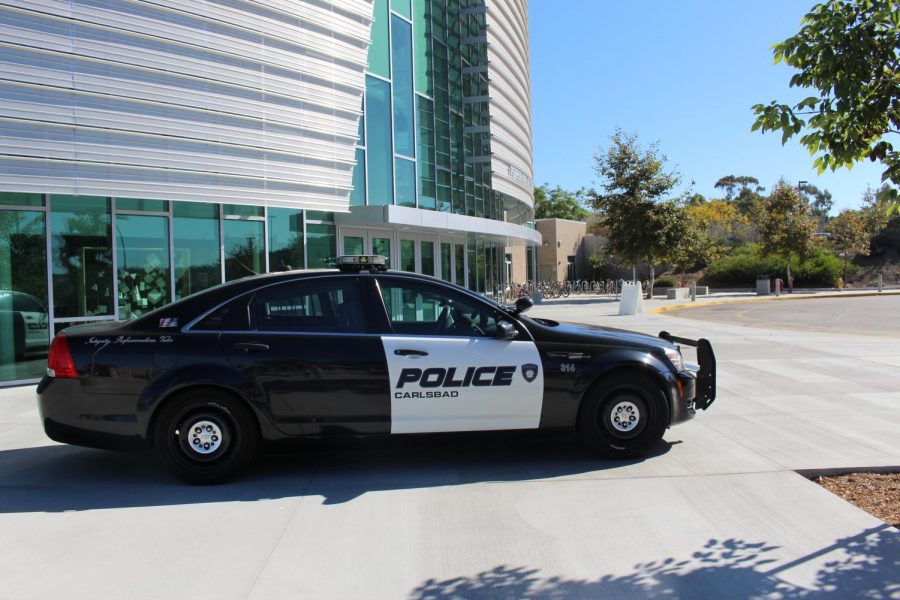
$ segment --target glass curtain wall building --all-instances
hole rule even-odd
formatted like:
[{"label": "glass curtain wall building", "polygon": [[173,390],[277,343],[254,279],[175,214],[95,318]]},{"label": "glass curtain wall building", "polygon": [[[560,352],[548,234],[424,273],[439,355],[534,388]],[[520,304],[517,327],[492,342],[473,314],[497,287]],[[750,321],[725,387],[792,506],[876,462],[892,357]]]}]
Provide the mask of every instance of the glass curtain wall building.
[{"label": "glass curtain wall building", "polygon": [[531,132],[527,42],[527,7],[524,1],[344,0],[286,3],[233,0],[134,3],[124,0],[0,0],[0,303],[0,385],[32,381],[43,374],[50,337],[75,323],[131,318],[224,281],[280,269],[325,267],[337,254],[374,252],[388,256],[392,267],[429,274],[490,294],[534,269],[528,261],[541,237],[534,231],[531,189]]}]

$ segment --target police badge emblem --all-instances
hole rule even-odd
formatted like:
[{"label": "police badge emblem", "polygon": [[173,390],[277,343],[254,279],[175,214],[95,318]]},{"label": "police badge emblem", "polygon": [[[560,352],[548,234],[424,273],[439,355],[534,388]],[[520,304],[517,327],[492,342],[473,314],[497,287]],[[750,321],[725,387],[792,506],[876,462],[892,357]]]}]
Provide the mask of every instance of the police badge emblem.
[{"label": "police badge emblem", "polygon": [[522,370],[522,374],[526,381],[530,383],[536,379],[538,372],[538,366],[534,364],[525,364],[521,366]]}]

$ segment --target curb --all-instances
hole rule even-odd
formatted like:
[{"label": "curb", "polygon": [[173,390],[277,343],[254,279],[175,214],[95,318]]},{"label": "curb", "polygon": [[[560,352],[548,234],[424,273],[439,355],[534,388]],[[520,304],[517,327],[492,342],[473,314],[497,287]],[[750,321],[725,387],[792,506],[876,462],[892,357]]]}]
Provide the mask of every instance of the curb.
[{"label": "curb", "polygon": [[795,295],[773,296],[754,298],[725,299],[657,307],[650,309],[650,314],[662,314],[675,311],[701,307],[728,304],[786,301],[798,300],[843,298],[895,295],[900,295],[900,290],[892,290],[890,291],[853,292],[847,293],[837,292],[825,295]]}]

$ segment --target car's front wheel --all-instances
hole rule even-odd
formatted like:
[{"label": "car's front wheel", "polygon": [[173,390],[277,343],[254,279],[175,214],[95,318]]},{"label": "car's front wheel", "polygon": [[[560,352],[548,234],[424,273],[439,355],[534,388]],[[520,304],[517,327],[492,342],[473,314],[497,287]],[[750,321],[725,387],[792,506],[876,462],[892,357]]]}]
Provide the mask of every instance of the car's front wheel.
[{"label": "car's front wheel", "polygon": [[234,477],[250,463],[255,455],[258,437],[255,421],[248,407],[238,399],[220,392],[205,390],[194,395],[174,398],[163,407],[156,424],[154,435],[154,445],[163,465],[177,478],[192,484],[212,484],[221,483]]},{"label": "car's front wheel", "polygon": [[580,408],[577,427],[582,443],[591,451],[604,457],[617,459],[642,457],[658,445],[668,424],[668,407],[663,390],[648,377],[637,373],[622,373],[607,378],[598,382],[584,399]]}]

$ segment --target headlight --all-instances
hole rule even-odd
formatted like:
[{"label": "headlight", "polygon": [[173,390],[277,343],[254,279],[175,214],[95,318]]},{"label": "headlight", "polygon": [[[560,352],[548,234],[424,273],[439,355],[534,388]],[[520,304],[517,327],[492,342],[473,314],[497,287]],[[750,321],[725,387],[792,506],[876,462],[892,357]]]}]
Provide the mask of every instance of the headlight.
[{"label": "headlight", "polygon": [[680,351],[676,348],[665,348],[665,353],[677,371],[684,371],[684,363]]}]

